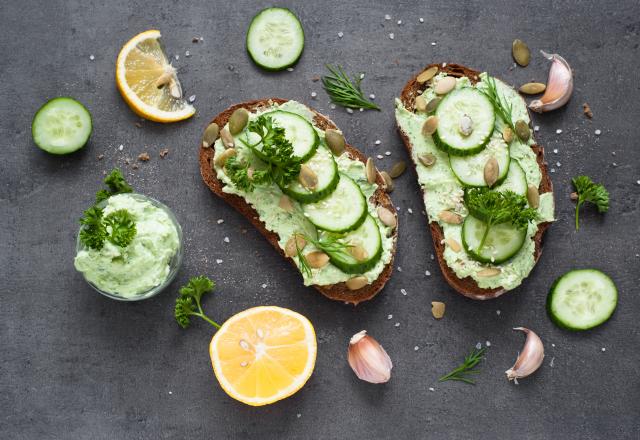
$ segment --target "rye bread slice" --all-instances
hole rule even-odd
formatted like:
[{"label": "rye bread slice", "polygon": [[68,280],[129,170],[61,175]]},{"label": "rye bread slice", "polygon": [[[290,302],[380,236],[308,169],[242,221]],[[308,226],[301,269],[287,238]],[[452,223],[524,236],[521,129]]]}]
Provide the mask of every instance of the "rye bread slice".
[{"label": "rye bread slice", "polygon": [[[281,255],[297,268],[293,259],[286,256],[278,243],[279,239],[277,234],[267,229],[252,206],[239,196],[223,192],[223,183],[217,177],[212,165],[214,158],[214,148],[205,148],[199,145],[199,153],[200,171],[205,184],[218,196],[224,200],[244,216],[253,224]],[[315,289],[330,299],[356,305],[361,302],[371,299],[383,288],[393,272],[393,260],[396,252],[397,236],[397,226],[393,233],[393,244],[391,260],[385,267],[376,281],[358,290],[349,290],[344,282],[331,285],[314,285]],[[246,108],[250,113],[273,104],[282,104],[288,100],[276,98],[268,98],[237,104],[228,108],[211,120],[221,128],[225,125],[233,112],[239,108]],[[396,211],[389,196],[384,190],[385,182],[378,172],[375,180],[379,187],[369,200],[376,206],[382,206],[388,209],[396,215]],[[312,109],[314,113],[314,124],[319,128],[325,130],[330,128],[337,129],[336,125],[327,117]],[[366,155],[347,143],[346,150],[352,159],[366,163]]]},{"label": "rye bread slice", "polygon": [[[479,287],[471,277],[460,279],[447,264],[443,257],[444,247],[442,241],[444,237],[443,231],[437,222],[431,222],[429,225],[439,265],[446,281],[458,292],[472,299],[483,300],[496,298],[508,290],[502,288],[484,289]],[[473,84],[479,81],[480,72],[458,64],[446,64],[443,68],[441,64],[432,64],[425,67],[422,71],[434,66],[438,66],[439,71],[455,77],[468,77]],[[542,177],[539,189],[540,194],[553,191],[552,182],[548,173],[542,146],[536,144],[531,147],[537,158],[537,162],[541,172]],[[406,109],[414,109],[415,97],[419,95],[418,91],[423,89],[424,85],[417,82],[417,75],[408,81],[402,91],[400,98]],[[550,225],[549,221],[538,225],[538,229],[534,237],[535,247],[534,256],[536,264],[542,254],[542,239],[545,231]],[[398,125],[398,131],[410,155],[413,146],[410,140]]]}]

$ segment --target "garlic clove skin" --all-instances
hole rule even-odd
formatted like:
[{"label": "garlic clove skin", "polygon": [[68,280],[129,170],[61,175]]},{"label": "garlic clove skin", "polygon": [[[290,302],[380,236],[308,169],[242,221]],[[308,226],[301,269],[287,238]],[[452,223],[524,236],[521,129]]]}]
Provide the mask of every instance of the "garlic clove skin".
[{"label": "garlic clove skin", "polygon": [[517,379],[526,377],[534,373],[542,364],[544,357],[544,349],[542,341],[536,333],[524,327],[519,327],[512,329],[524,332],[526,335],[526,340],[524,346],[515,363],[510,369],[505,372],[509,381],[514,380],[517,385]]},{"label": "garlic clove skin", "polygon": [[348,350],[348,362],[354,372],[358,378],[364,381],[377,384],[389,381],[391,375],[392,363],[390,358],[381,345],[372,337],[366,334],[366,330],[362,330],[351,337]]},{"label": "garlic clove skin", "polygon": [[544,94],[541,98],[531,101],[529,108],[536,112],[541,113],[557,109],[566,104],[570,98],[573,91],[573,76],[571,68],[565,59],[557,54],[551,54],[541,51],[543,56],[552,62],[548,77],[547,86]]}]

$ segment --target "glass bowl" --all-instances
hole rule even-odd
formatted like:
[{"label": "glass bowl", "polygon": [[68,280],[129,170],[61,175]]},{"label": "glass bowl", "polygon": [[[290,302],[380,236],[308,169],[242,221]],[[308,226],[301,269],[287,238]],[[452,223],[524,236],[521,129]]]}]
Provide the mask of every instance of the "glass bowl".
[{"label": "glass bowl", "polygon": [[[86,282],[95,290],[105,296],[112,299],[122,301],[138,301],[150,298],[158,294],[166,288],[175,278],[181,266],[183,254],[183,236],[181,227],[172,211],[164,204],[150,197],[136,193],[127,193],[126,195],[131,196],[138,200],[146,201],[165,212],[175,227],[178,235],[178,249],[169,262],[170,269],[166,278],[159,284],[147,290],[131,296],[123,296],[113,292],[108,292],[103,290],[95,284],[88,280],[84,272],[80,272],[83,276]],[[80,241],[80,233],[81,227],[77,234],[76,245],[76,256],[80,250],[86,250],[86,246]],[[97,204],[96,206],[103,208],[107,205],[108,199]]]}]

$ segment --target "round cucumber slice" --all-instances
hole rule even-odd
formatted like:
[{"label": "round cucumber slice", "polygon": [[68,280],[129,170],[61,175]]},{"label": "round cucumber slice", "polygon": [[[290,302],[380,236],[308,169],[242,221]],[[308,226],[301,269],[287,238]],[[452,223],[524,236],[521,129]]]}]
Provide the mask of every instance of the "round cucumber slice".
[{"label": "round cucumber slice", "polygon": [[501,184],[506,178],[508,174],[510,166],[510,157],[508,145],[501,139],[495,138],[490,141],[482,151],[476,154],[468,156],[449,156],[450,166],[453,172],[461,183],[466,186],[475,187],[487,187],[484,177],[484,169],[487,162],[491,157],[495,157],[498,163],[499,173],[496,185]]},{"label": "round cucumber slice", "polygon": [[618,293],[615,284],[609,276],[596,269],[580,269],[570,271],[557,279],[553,284],[548,295],[546,304],[548,313],[555,324],[565,329],[577,331],[591,329],[604,323],[612,316],[617,304]]},{"label": "round cucumber slice", "polygon": [[78,101],[69,97],[59,97],[51,100],[44,104],[35,115],[32,122],[32,134],[34,141],[38,147],[47,152],[60,155],[72,153],[83,147],[87,143],[92,131],[92,120],[89,111]]},{"label": "round cucumber slice", "polygon": [[[480,91],[471,87],[455,90],[446,95],[437,107],[435,114],[438,118],[438,126],[434,138],[438,146],[446,151],[451,155],[463,156],[477,153],[483,150],[494,130],[495,114],[491,101]],[[466,134],[462,132],[461,125],[466,117],[470,118],[470,124],[471,132]]]},{"label": "round cucumber slice", "polygon": [[518,252],[525,242],[526,236],[526,228],[518,229],[509,223],[504,223],[492,226],[489,231],[484,242],[482,249],[478,249],[482,241],[482,239],[487,229],[487,224],[469,214],[465,219],[462,229],[462,237],[463,245],[467,253],[475,260],[484,263],[500,264],[510,259]]},{"label": "round cucumber slice", "polygon": [[344,272],[350,274],[361,274],[373,268],[381,257],[382,253],[382,242],[379,227],[375,220],[371,215],[367,215],[363,223],[356,229],[348,233],[341,238],[342,241],[353,246],[360,246],[364,249],[366,257],[362,260],[358,260],[347,250],[339,252],[327,252],[330,258],[330,262]]},{"label": "round cucumber slice", "polygon": [[[276,110],[276,111],[265,113],[264,116],[271,117],[275,125],[285,129],[285,138],[293,145],[294,153],[303,162],[307,160],[313,156],[319,143],[319,136],[311,124],[306,119],[299,115],[287,111]],[[264,161],[269,161],[269,158],[264,155],[261,150],[261,144],[253,151]]]},{"label": "round cucumber slice", "polygon": [[252,19],[247,32],[246,41],[247,51],[254,62],[263,69],[274,71],[282,70],[295,64],[301,56],[304,46],[304,31],[300,22],[294,13],[285,8],[271,7],[261,11]]},{"label": "round cucumber slice", "polygon": [[296,180],[281,189],[285,194],[302,203],[312,203],[322,199],[332,193],[338,184],[340,178],[337,165],[331,153],[325,147],[319,147],[314,154],[305,164],[309,166],[315,173],[318,177],[318,183],[314,190],[310,190],[303,186]]},{"label": "round cucumber slice", "polygon": [[351,231],[359,227],[365,220],[367,213],[367,204],[366,199],[359,187],[352,179],[341,173],[336,189],[328,196],[318,202],[302,205],[304,214],[317,228],[326,231],[339,233]]},{"label": "round cucumber slice", "polygon": [[505,180],[498,186],[493,189],[496,191],[504,192],[509,190],[519,195],[526,196],[527,192],[527,182],[526,175],[524,171],[517,160],[511,159],[507,176]]}]

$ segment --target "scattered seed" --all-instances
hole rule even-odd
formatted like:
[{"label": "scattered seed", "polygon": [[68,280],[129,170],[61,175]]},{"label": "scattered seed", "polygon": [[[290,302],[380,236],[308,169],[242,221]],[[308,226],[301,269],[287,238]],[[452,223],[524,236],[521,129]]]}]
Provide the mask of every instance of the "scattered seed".
[{"label": "scattered seed", "polygon": [[584,102],[586,103],[583,103],[583,112],[586,117],[590,119],[593,117],[593,114],[591,109],[588,103]]},{"label": "scattered seed", "polygon": [[523,84],[519,89],[520,92],[526,94],[530,95],[534,95],[539,94],[545,91],[546,87],[546,85],[542,83],[535,82],[531,82],[529,83]]},{"label": "scattered seed", "polygon": [[312,268],[321,268],[327,265],[329,261],[329,257],[326,253],[319,251],[314,251],[305,255],[308,265]]},{"label": "scattered seed", "polygon": [[471,135],[473,131],[473,120],[466,114],[464,114],[460,119],[458,128],[460,133],[465,137]]},{"label": "scattered seed", "polygon": [[499,173],[499,166],[498,162],[496,158],[492,156],[486,163],[484,167],[484,178],[485,182],[489,188],[493,187],[498,179]]},{"label": "scattered seed", "polygon": [[397,161],[391,168],[389,172],[389,176],[394,179],[399,177],[405,172],[406,168],[406,162],[404,161]]},{"label": "scattered seed", "polygon": [[364,287],[368,284],[368,281],[366,277],[362,276],[358,276],[350,279],[346,281],[346,285],[349,290],[357,290]]},{"label": "scattered seed", "polygon": [[432,79],[438,72],[438,66],[432,66],[427,69],[419,74],[416,79],[418,83],[422,84]]},{"label": "scattered seed", "polygon": [[372,158],[368,158],[366,164],[366,175],[368,183],[372,184],[375,183],[376,179],[376,168],[374,162]]},{"label": "scattered seed", "polygon": [[426,106],[425,110],[427,113],[431,113],[435,111],[440,102],[441,102],[442,98],[438,97],[435,97],[429,101]]},{"label": "scattered seed", "polygon": [[212,123],[207,126],[204,133],[202,140],[202,144],[203,148],[207,148],[212,146],[218,138],[219,132],[219,127],[216,123]]},{"label": "scattered seed", "polygon": [[425,136],[430,136],[434,134],[437,128],[438,124],[438,117],[436,116],[429,116],[425,121],[422,127],[422,134]]},{"label": "scattered seed", "polygon": [[386,208],[381,206],[378,206],[377,211],[378,217],[382,223],[391,228],[395,228],[397,224],[397,219],[393,212]]},{"label": "scattered seed", "polygon": [[462,248],[459,242],[458,242],[454,239],[450,237],[445,240],[446,244],[448,244],[451,249],[456,253],[460,252]]},{"label": "scattered seed", "polygon": [[488,267],[490,268],[485,268],[477,272],[477,276],[482,277],[491,277],[499,275],[502,271],[498,268]]},{"label": "scattered seed", "polygon": [[437,301],[432,301],[432,314],[435,319],[442,319],[445,313],[445,309],[446,307],[445,303]]},{"label": "scattered seed", "polygon": [[216,166],[221,167],[223,168],[225,165],[227,160],[231,157],[236,156],[237,152],[234,148],[229,148],[220,153],[216,155],[215,156],[214,162]]},{"label": "scattered seed", "polygon": [[385,183],[385,190],[387,193],[391,193],[394,189],[394,185],[392,177],[385,171],[381,171],[380,174],[383,179]]},{"label": "scattered seed", "polygon": [[539,207],[539,203],[540,199],[538,188],[534,185],[533,184],[529,184],[527,190],[527,199],[530,206],[531,207],[536,209]]},{"label": "scattered seed", "polygon": [[515,125],[515,132],[519,139],[525,142],[529,140],[530,136],[530,130],[528,124],[523,120],[518,120]]},{"label": "scattered seed", "polygon": [[172,77],[169,82],[169,88],[171,96],[176,99],[181,99],[182,97],[182,91],[180,86],[176,79]]},{"label": "scattered seed", "polygon": [[530,51],[528,46],[520,39],[515,39],[512,44],[512,55],[514,59],[520,66],[525,67],[529,64],[530,60]]},{"label": "scattered seed", "polygon": [[508,144],[509,144],[512,142],[514,135],[513,130],[509,127],[505,127],[502,133],[503,140]]},{"label": "scattered seed", "polygon": [[228,127],[225,126],[220,132],[220,136],[222,140],[223,145],[227,148],[232,148],[235,146],[235,142],[232,135],[231,134]]},{"label": "scattered seed", "polygon": [[353,245],[355,246],[350,246],[348,249],[349,253],[358,261],[363,261],[367,259],[368,257],[368,253],[365,248],[359,245]]},{"label": "scattered seed", "polygon": [[292,202],[290,198],[286,195],[282,195],[279,201],[279,202],[278,206],[282,209],[287,212],[292,212],[294,211],[294,207]]},{"label": "scattered seed", "polygon": [[422,96],[418,96],[415,98],[415,102],[414,106],[416,110],[420,112],[424,112],[426,111],[427,103],[424,97]]},{"label": "scattered seed", "polygon": [[346,143],[343,135],[340,131],[333,129],[327,129],[325,132],[325,140],[327,144],[331,150],[335,155],[340,156],[344,152]]},{"label": "scattered seed", "polygon": [[298,250],[302,250],[306,247],[307,243],[302,235],[296,233],[292,235],[286,243],[284,251],[287,257],[292,257],[296,255]]},{"label": "scattered seed", "polygon": [[453,212],[448,210],[443,210],[438,214],[438,218],[444,222],[450,224],[461,224],[463,220],[461,216],[456,213]]},{"label": "scattered seed", "polygon": [[302,186],[310,190],[315,189],[318,183],[318,177],[317,175],[310,166],[306,164],[302,164],[300,168],[299,177],[298,175],[298,180]]},{"label": "scattered seed", "polygon": [[249,112],[244,108],[237,108],[232,114],[229,119],[228,124],[229,131],[232,135],[236,135],[244,129],[248,122],[249,116]]},{"label": "scattered seed", "polygon": [[434,90],[437,95],[443,95],[448,93],[455,88],[456,84],[456,79],[450,75],[439,80],[435,86]]},{"label": "scattered seed", "polygon": [[419,161],[424,165],[424,166],[429,167],[433,166],[436,162],[437,159],[435,155],[431,153],[426,153],[418,156]]}]

